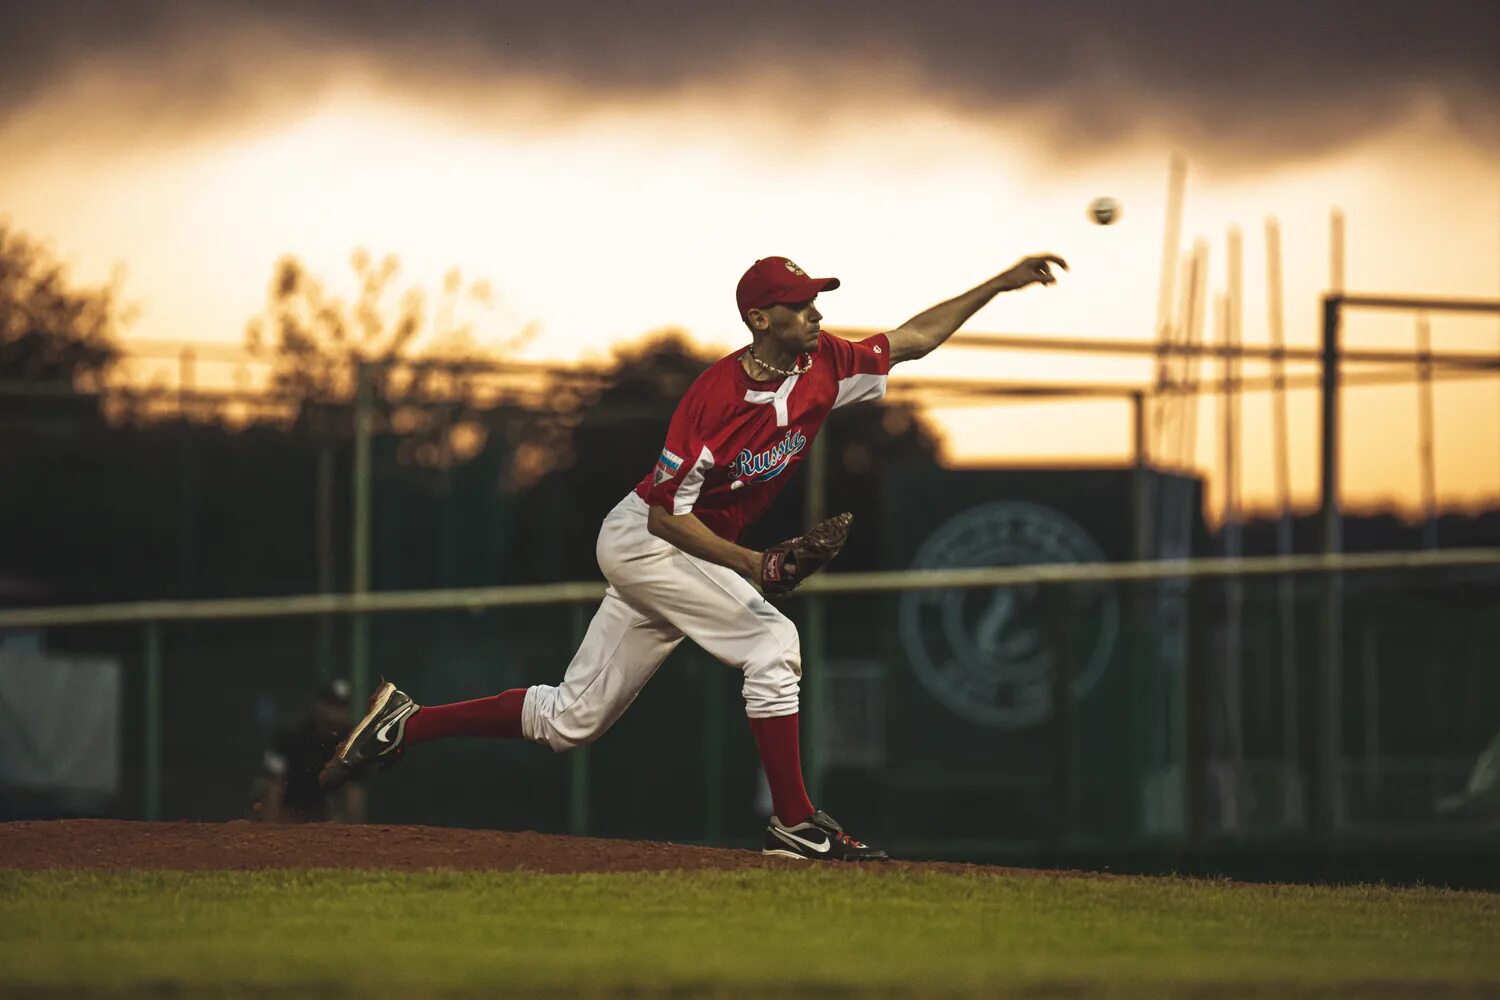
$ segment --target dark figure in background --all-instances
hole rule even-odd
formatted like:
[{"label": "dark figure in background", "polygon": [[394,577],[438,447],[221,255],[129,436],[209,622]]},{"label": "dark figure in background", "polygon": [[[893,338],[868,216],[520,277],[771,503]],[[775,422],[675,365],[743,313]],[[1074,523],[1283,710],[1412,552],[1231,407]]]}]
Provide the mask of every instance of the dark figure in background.
[{"label": "dark figure in background", "polygon": [[258,783],[254,812],[264,822],[317,822],[347,816],[362,791],[355,785],[348,786],[341,794],[329,795],[319,786],[318,775],[321,768],[350,730],[350,683],[342,678],[327,681],[318,691],[307,712],[295,722],[281,728],[263,757],[263,774]]},{"label": "dark figure in background", "polygon": [[1455,822],[1465,822],[1491,826],[1500,830],[1500,732],[1497,732],[1478,756],[1469,773],[1465,788],[1459,792],[1439,799],[1435,805],[1439,816]]}]

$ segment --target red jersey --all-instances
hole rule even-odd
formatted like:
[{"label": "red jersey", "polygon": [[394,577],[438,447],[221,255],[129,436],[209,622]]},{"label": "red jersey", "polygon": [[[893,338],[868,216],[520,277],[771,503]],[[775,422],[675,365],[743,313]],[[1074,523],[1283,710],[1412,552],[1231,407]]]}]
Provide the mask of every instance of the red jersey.
[{"label": "red jersey", "polygon": [[654,468],[634,489],[648,505],[663,507],[675,515],[694,513],[712,532],[732,542],[767,509],[788,482],[791,469],[805,457],[806,451],[831,411],[847,404],[884,397],[890,364],[890,346],[884,333],[855,343],[822,332],[809,371],[774,381],[753,381],[740,365],[741,350],[715,363],[692,383],[674,413],[660,458]]}]

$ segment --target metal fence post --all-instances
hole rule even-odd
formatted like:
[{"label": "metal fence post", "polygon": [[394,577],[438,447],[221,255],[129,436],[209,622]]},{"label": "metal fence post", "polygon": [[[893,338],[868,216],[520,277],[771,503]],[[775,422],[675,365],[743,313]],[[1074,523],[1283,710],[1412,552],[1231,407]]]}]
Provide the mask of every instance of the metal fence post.
[{"label": "metal fence post", "polygon": [[[315,545],[319,594],[331,594],[335,591],[334,543],[333,533],[334,517],[335,457],[332,443],[325,441],[319,445],[316,468],[315,531]],[[335,621],[332,615],[320,615],[318,621],[317,658],[319,680],[326,680],[334,676]]]},{"label": "metal fence post", "polygon": [[1187,630],[1187,653],[1183,665],[1182,731],[1183,777],[1183,839],[1187,848],[1196,848],[1200,842],[1205,828],[1207,765],[1207,716],[1208,706],[1206,670],[1201,653],[1203,638],[1196,613],[1201,607],[1203,588],[1197,587],[1189,578],[1184,596],[1188,607]]},{"label": "metal fence post", "polygon": [[[568,753],[569,789],[569,831],[575,835],[583,835],[588,831],[590,801],[589,746],[579,746]],[[588,619],[585,605],[574,602],[570,609],[570,636],[575,649],[582,643],[588,626]]]},{"label": "metal fence post", "polygon": [[698,660],[702,672],[703,694],[704,827],[706,842],[713,844],[722,842],[725,828],[725,809],[726,753],[723,690],[726,668],[714,658],[704,655]]},{"label": "metal fence post", "polygon": [[[815,804],[821,800],[826,756],[826,702],[828,685],[825,650],[825,610],[823,598],[814,593],[805,598],[802,637],[803,684],[806,690],[806,709],[803,715],[804,726],[802,740],[806,781],[809,796]],[[826,517],[827,441],[820,435],[814,439],[809,452],[804,512],[805,525],[810,526]]]},{"label": "metal fence post", "polygon": [[[353,495],[353,514],[351,590],[355,596],[369,592],[371,556],[372,462],[373,402],[369,368],[362,360],[356,363],[356,393],[354,418]],[[370,624],[366,613],[358,612],[351,616],[350,644],[352,701],[356,711],[360,711],[370,693]],[[353,824],[365,821],[366,800],[363,796],[352,799],[348,818]]]},{"label": "metal fence post", "polygon": [[[1315,746],[1314,819],[1318,833],[1326,839],[1335,836],[1343,818],[1341,761],[1343,582],[1341,572],[1326,573],[1322,587]],[[1323,299],[1321,422],[1321,502],[1322,552],[1326,557],[1342,553],[1340,494],[1340,313],[1342,297],[1330,294]]]},{"label": "metal fence post", "polygon": [[1072,631],[1073,593],[1072,584],[1058,584],[1061,591],[1055,607],[1055,638],[1056,652],[1052,674],[1053,730],[1054,740],[1054,786],[1057,799],[1054,836],[1057,843],[1064,844],[1071,838],[1075,811],[1075,758],[1072,680],[1073,676],[1073,648]]},{"label": "metal fence post", "polygon": [[151,621],[144,626],[145,704],[144,814],[145,820],[152,821],[160,818],[162,764],[161,703],[162,646],[161,622]]}]

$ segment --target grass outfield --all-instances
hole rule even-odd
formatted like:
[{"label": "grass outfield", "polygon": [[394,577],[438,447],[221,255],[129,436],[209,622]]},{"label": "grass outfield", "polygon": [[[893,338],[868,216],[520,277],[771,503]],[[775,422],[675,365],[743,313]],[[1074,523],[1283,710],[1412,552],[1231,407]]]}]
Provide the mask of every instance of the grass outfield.
[{"label": "grass outfield", "polygon": [[567,875],[496,872],[379,873],[354,871],[164,872],[0,871],[0,992],[107,988],[127,992],[352,991],[402,999],[440,993],[661,991],[681,994],[819,991],[992,994],[1009,991],[1114,992],[1147,995],[1188,992],[1404,994],[1409,989],[1472,995],[1500,989],[1500,895],[1429,889],[1244,885],[1182,879],[1021,877],[816,869]]}]

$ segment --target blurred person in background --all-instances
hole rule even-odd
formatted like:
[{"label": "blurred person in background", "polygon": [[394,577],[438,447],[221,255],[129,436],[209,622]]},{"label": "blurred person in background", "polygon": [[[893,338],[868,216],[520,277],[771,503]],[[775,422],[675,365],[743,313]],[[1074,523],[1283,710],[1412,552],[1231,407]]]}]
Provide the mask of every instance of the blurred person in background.
[{"label": "blurred person in background", "polygon": [[294,722],[279,729],[263,757],[263,773],[256,783],[252,808],[253,815],[264,822],[289,823],[316,822],[346,818],[356,806],[364,791],[354,783],[333,794],[325,793],[319,785],[318,774],[324,763],[349,733],[351,686],[346,679],[331,679],[319,688],[306,712]]},{"label": "blurred person in background", "polygon": [[1497,732],[1479,754],[1470,770],[1464,790],[1442,798],[1435,804],[1439,816],[1451,821],[1475,823],[1500,828],[1500,732]]}]

